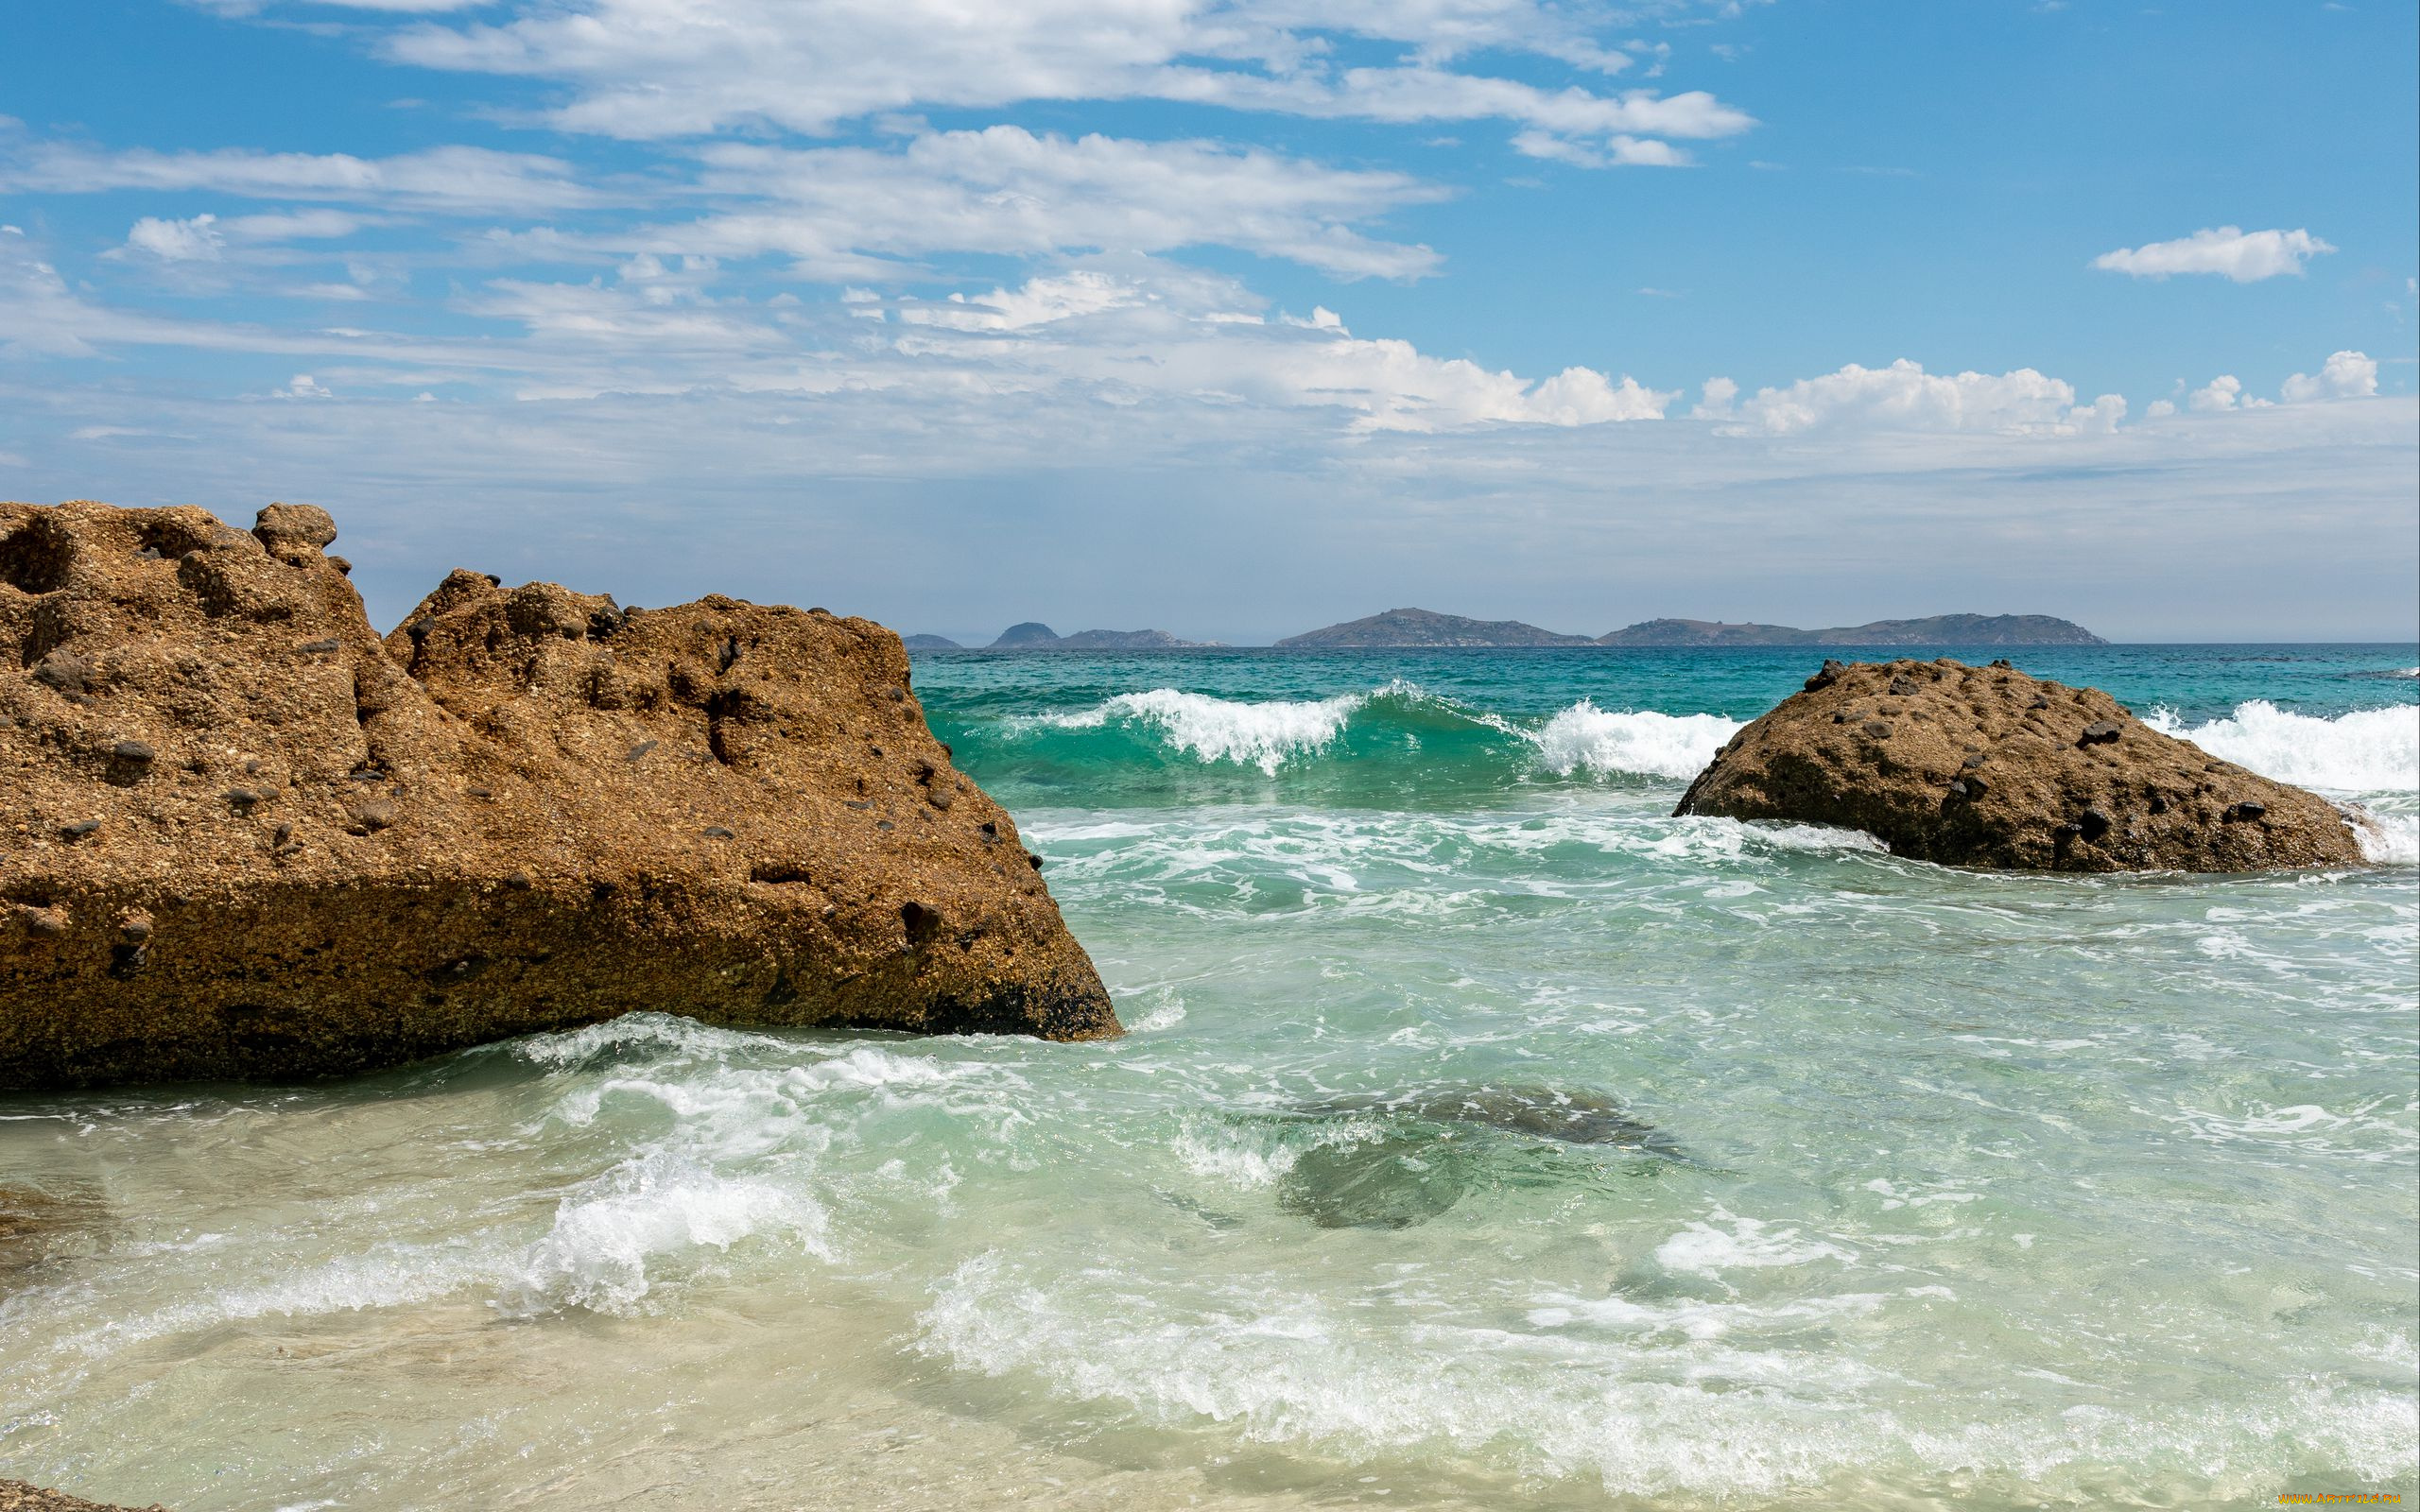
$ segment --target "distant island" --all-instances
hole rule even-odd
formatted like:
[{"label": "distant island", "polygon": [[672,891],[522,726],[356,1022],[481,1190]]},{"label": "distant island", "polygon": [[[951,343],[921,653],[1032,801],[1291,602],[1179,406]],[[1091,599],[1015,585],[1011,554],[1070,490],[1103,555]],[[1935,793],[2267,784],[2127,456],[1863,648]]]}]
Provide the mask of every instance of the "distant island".
[{"label": "distant island", "polygon": [[1279,640],[1274,646],[1290,649],[1533,647],[1538,646],[1583,646],[1596,644],[1590,637],[1560,634],[1516,621],[1487,622],[1414,608],[1393,610]]},{"label": "distant island", "polygon": [[[1950,646],[2100,645],[2110,643],[2072,622],[2052,616],[1949,614],[1809,630],[1776,625],[1664,618],[1641,622],[1597,637],[1559,633],[1519,621],[1485,621],[1415,608],[1400,608],[1278,640],[1273,648],[1288,649],[1819,646]],[[1224,643],[1187,641],[1157,628],[1125,631],[1092,629],[1063,637],[1040,621],[1012,625],[984,649],[1098,651],[1158,650],[1218,646]],[[958,650],[970,648],[938,634],[904,636],[908,650]]]},{"label": "distant island", "polygon": [[1874,621],[1860,626],[1807,630],[1773,625],[1661,619],[1639,623],[1601,636],[1597,644],[1622,646],[1848,645],[2098,645],[2109,643],[2072,622],[2051,616],[1950,614],[1913,619]]},{"label": "distant island", "polygon": [[[1217,646],[1223,643],[1188,641],[1160,629],[1118,630],[1090,629],[1063,637],[1040,622],[1024,622],[1011,627],[983,650],[1157,650]],[[910,650],[957,650],[969,649],[959,643],[939,635],[918,634],[902,637],[904,645]]]}]

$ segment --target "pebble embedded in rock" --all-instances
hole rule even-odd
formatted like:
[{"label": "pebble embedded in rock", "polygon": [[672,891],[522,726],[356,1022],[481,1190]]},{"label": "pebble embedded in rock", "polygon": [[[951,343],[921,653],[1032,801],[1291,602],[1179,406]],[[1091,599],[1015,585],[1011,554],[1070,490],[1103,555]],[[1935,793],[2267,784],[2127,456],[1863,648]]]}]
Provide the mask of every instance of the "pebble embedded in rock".
[{"label": "pebble embedded in rock", "polygon": [[155,760],[156,753],[153,747],[145,742],[130,739],[117,742],[112,748],[112,756],[117,760],[139,765],[149,764]]},{"label": "pebble embedded in rock", "polygon": [[296,649],[302,654],[319,654],[334,652],[340,649],[341,642],[335,638],[326,638],[302,644]]},{"label": "pebble embedded in rock", "polygon": [[101,821],[97,819],[88,819],[68,824],[61,827],[60,833],[69,839],[79,839],[97,832],[101,827]]},{"label": "pebble embedded in rock", "polygon": [[1904,697],[1915,696],[1920,690],[1918,684],[1910,679],[1904,677],[1895,677],[1888,685],[1888,692],[1891,696]]},{"label": "pebble embedded in rock", "polygon": [[2081,747],[2102,744],[2115,744],[2119,738],[2123,729],[2120,725],[2112,721],[2098,721],[2086,726],[2076,742]]},{"label": "pebble embedded in rock", "polygon": [[380,831],[390,827],[397,822],[399,815],[395,804],[384,799],[371,799],[364,800],[358,800],[348,807],[354,825],[364,833]]},{"label": "pebble embedded in rock", "polygon": [[1976,753],[1965,756],[1962,764],[1962,767],[1969,770],[1980,767],[1985,765],[1987,758],[1983,753]]},{"label": "pebble embedded in rock", "polygon": [[71,923],[70,916],[64,908],[55,905],[19,905],[18,916],[29,933],[39,936],[53,937],[63,935],[69,930]]},{"label": "pebble embedded in rock", "polygon": [[735,832],[724,826],[707,826],[702,833],[705,837],[713,839],[732,839],[735,837]]},{"label": "pebble embedded in rock", "polygon": [[659,742],[649,739],[636,744],[631,747],[626,756],[627,761],[636,763],[658,747]]},{"label": "pebble embedded in rock", "polygon": [[76,695],[85,693],[96,672],[95,664],[89,659],[62,646],[55,648],[43,657],[33,669],[33,679],[64,695]]},{"label": "pebble embedded in rock", "polygon": [[2026,706],[2031,710],[2043,710],[2050,707],[2050,702],[2047,696],[2037,695]]},{"label": "pebble embedded in rock", "polygon": [[1861,726],[1862,731],[1868,736],[1877,740],[1889,738],[1893,732],[1893,726],[1879,720],[1867,720]]},{"label": "pebble embedded in rock", "polygon": [[2230,806],[2224,811],[2223,817],[2228,820],[2249,820],[2262,817],[2267,812],[2266,806],[2258,802],[2246,800],[2238,802]]},{"label": "pebble embedded in rock", "polygon": [[2083,833],[2083,825],[2073,821],[2066,821],[2056,826],[2052,833],[2061,841],[2069,840]]}]

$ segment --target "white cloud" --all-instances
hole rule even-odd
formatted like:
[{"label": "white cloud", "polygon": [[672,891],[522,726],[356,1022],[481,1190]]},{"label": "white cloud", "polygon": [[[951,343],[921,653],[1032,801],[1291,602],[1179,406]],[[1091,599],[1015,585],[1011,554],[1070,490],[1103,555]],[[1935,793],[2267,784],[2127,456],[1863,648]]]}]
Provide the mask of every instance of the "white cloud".
[{"label": "white cloud", "polygon": [[336,211],[311,210],[302,212],[239,216],[224,220],[209,212],[181,220],[143,216],[130,228],[123,246],[104,255],[116,258],[140,253],[166,262],[222,261],[231,244],[256,246],[299,239],[334,239],[349,236],[365,223],[362,217]]},{"label": "white cloud", "polygon": [[1911,360],[1901,359],[1881,369],[1850,364],[1831,373],[1779,387],[1762,388],[1740,407],[1740,421],[1750,429],[1779,435],[1842,426],[1893,431],[2066,435],[2114,430],[2127,408],[2122,398],[2109,394],[2080,407],[2073,386],[2027,368],[1996,376],[1970,371],[1950,375],[1930,374]]},{"label": "white cloud", "polygon": [[1418,277],[1436,271],[1441,259],[1427,248],[1374,238],[1357,228],[1399,206],[1439,199],[1443,192],[1395,172],[1335,168],[1266,151],[1196,141],[1141,142],[1094,135],[1071,139],[997,125],[981,130],[922,133],[896,150],[845,147],[801,150],[726,143],[702,149],[700,192],[745,204],[683,224],[649,227],[596,238],[619,247],[739,257],[774,253],[790,256],[811,277],[874,278],[886,272],[882,260],[947,250],[1029,256],[1087,249],[1153,253],[1211,243],[1301,263],[1340,277]]},{"label": "white cloud", "polygon": [[2282,385],[2281,397],[2287,404],[2304,404],[2324,401],[2375,396],[2377,391],[2377,362],[2358,351],[2342,350],[2330,354],[2316,377],[2295,372]]},{"label": "white cloud", "polygon": [[2237,408],[2242,400],[2243,385],[2234,375],[2220,375],[2203,387],[2192,391],[2187,397],[2187,408],[2197,412],[2220,412]]},{"label": "white cloud", "polygon": [[216,216],[207,213],[182,221],[148,217],[141,218],[131,227],[124,244],[127,251],[146,253],[164,261],[216,261],[223,254],[224,236],[214,228]]},{"label": "white cloud", "polygon": [[1693,161],[1686,153],[1663,141],[1616,134],[1598,146],[1539,130],[1524,130],[1512,139],[1514,148],[1526,155],[1592,168],[1621,165],[1679,167],[1691,165]]},{"label": "white cloud", "polygon": [[2240,284],[2284,275],[2301,276],[2309,258],[2337,249],[2305,230],[2269,230],[2248,232],[2234,225],[2198,231],[2189,237],[2114,250],[2094,259],[2093,267],[2162,280],[2173,274],[2220,274]]},{"label": "white cloud", "polygon": [[[1536,0],[1428,0],[1415,4],[1305,5],[1260,0],[1043,0],[1018,5],[963,5],[955,0],[903,0],[806,7],[776,0],[588,0],[493,25],[415,26],[389,40],[392,56],[420,66],[558,78],[576,92],[550,118],[563,129],[635,138],[694,135],[755,122],[819,134],[848,121],[915,109],[988,108],[1035,100],[1159,98],[1243,110],[1393,122],[1506,119],[1557,138],[1726,137],[1752,128],[1750,115],[1702,92],[1599,94],[1460,72],[1447,65],[1477,50],[1530,53],[1605,74],[1630,65],[1599,34],[1626,19],[1607,7],[1548,5]],[[1394,65],[1334,69],[1327,59],[1340,40],[1403,43],[1409,55]],[[1602,161],[1651,161],[1651,146],[1607,143]]]},{"label": "white cloud", "polygon": [[1726,377],[1708,378],[1702,387],[1702,400],[1690,412],[1691,419],[1707,420],[1728,420],[1733,418],[1739,387],[1735,381]]},{"label": "white cloud", "polygon": [[556,158],[454,146],[376,160],[343,154],[268,153],[239,149],[162,152],[145,148],[112,152],[46,142],[0,158],[0,192],[91,193],[114,190],[204,191],[255,198],[315,200],[380,205],[450,214],[534,213],[615,202],[576,182],[571,165]]}]

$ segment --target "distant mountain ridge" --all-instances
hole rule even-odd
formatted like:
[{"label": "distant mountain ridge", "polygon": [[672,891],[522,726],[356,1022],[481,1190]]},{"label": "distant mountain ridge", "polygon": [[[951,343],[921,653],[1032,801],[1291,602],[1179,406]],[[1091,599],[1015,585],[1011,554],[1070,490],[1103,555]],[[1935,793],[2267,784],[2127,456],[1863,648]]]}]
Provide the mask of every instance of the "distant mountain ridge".
[{"label": "distant mountain ridge", "polygon": [[2108,642],[2071,621],[2045,615],[1982,615],[1960,613],[1912,619],[1880,620],[1858,626],[1809,630],[1773,625],[1663,619],[1642,622],[1599,637],[1597,644],[1630,646],[1818,645],[2100,645]]},{"label": "distant mountain ridge", "polygon": [[1062,650],[1141,650],[1192,648],[1220,644],[1188,641],[1160,629],[1116,630],[1090,629],[1062,637],[1041,622],[1025,622],[1010,627],[991,644],[990,649]]},{"label": "distant mountain ridge", "polygon": [[[1605,645],[1637,647],[1982,645],[2103,645],[2109,642],[2069,620],[2045,615],[1947,614],[1809,630],[1770,624],[1667,618],[1640,622],[1598,637],[1559,633],[1519,621],[1485,621],[1414,608],[1399,608],[1281,639],[1273,646],[1289,649],[1499,648]],[[986,648],[1011,650],[1153,650],[1219,646],[1224,643],[1186,641],[1163,630],[1085,630],[1063,637],[1042,622],[1024,622],[1009,627]],[[966,649],[959,643],[937,635],[910,635],[903,643],[911,650]]]},{"label": "distant mountain ridge", "polygon": [[1517,621],[1488,622],[1413,608],[1392,610],[1276,641],[1276,648],[1318,649],[1408,647],[1422,648],[1463,648],[1585,645],[1595,644],[1589,637],[1560,634]]}]

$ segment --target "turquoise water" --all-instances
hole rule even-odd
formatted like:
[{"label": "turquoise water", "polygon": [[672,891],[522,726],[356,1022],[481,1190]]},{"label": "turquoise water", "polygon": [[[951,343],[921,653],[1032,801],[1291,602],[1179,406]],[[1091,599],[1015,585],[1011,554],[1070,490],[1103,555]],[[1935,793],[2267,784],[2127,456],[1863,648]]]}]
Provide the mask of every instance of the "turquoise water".
[{"label": "turquoise water", "polygon": [[1909,864],[1847,833],[1668,816],[1704,757],[1812,670],[1806,651],[920,657],[917,688],[959,763],[1011,807],[1134,1032],[1112,1045],[717,1030],[648,1015],[330,1087],[174,1089],[0,1102],[0,1171],[49,1203],[41,1225],[0,1239],[0,1472],[170,1506],[1899,1507],[2197,1506],[2366,1489],[2414,1497],[2420,1355],[2420,651],[2375,647],[2100,647],[2019,655],[2028,671],[2097,686],[2222,756],[2362,805],[2376,868],[2258,877],[2004,878]]}]

